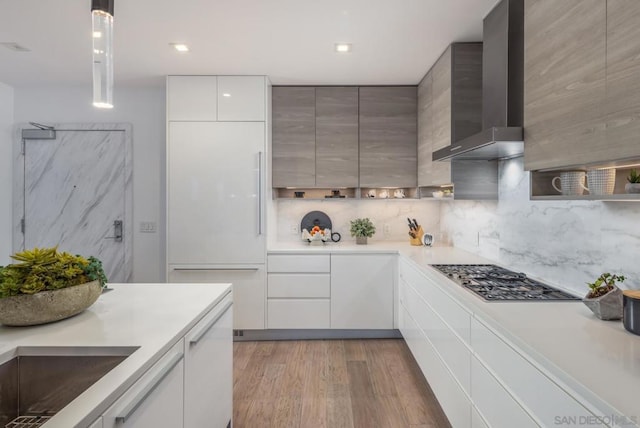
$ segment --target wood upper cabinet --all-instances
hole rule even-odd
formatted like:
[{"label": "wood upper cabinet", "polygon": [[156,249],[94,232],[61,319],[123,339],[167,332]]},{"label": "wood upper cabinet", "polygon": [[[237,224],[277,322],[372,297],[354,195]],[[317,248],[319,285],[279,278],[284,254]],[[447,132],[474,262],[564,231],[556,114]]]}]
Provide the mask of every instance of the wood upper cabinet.
[{"label": "wood upper cabinet", "polygon": [[415,187],[417,183],[417,87],[361,87],[359,93],[360,181],[360,187]]},{"label": "wood upper cabinet", "polygon": [[315,89],[316,137],[315,153],[316,159],[316,187],[358,187],[358,87],[319,87]]},{"label": "wood upper cabinet", "polygon": [[[607,31],[607,4],[624,3],[618,6],[618,20],[623,23],[628,17],[622,16],[634,1],[574,0],[525,0],[525,61],[524,92],[525,170],[566,167],[603,161],[619,156],[608,147],[605,136],[604,114]],[[617,40],[610,49],[617,51],[619,60],[614,68],[618,68],[619,76],[627,73],[625,61],[629,49],[637,48],[638,28],[623,30],[611,28],[610,33],[615,33]],[[636,38],[626,39],[635,31]]]},{"label": "wood upper cabinet", "polygon": [[[480,131],[482,126],[482,43],[456,43],[449,46],[421,81],[418,91],[418,186],[438,186],[453,183],[456,175],[465,179],[465,174],[459,173],[466,171],[471,164],[460,164],[455,161],[432,161],[432,153],[453,143]],[[476,185],[468,195],[474,197],[491,198],[493,192],[479,189]],[[460,195],[461,184],[459,179],[456,183],[456,195]],[[477,175],[469,176],[469,180],[476,180]],[[485,169],[484,163],[479,170]]]},{"label": "wood upper cabinet", "polygon": [[315,100],[315,87],[273,87],[272,92],[273,138],[272,149],[273,187],[315,187],[316,163],[315,153],[316,149]]},{"label": "wood upper cabinet", "polygon": [[640,158],[640,2],[636,0],[607,0],[607,38],[606,69],[607,73],[606,82],[605,116],[606,126],[606,146],[600,148],[599,155],[603,160],[611,160],[611,154],[615,154],[615,159]]}]

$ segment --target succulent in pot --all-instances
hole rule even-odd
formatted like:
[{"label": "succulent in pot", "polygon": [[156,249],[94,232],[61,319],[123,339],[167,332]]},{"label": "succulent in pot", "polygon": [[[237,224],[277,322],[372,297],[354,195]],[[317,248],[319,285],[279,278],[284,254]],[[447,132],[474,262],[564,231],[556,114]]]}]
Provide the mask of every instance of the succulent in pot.
[{"label": "succulent in pot", "polygon": [[369,218],[357,218],[357,219],[350,221],[350,230],[351,236],[356,237],[356,244],[367,244],[367,238],[371,237],[375,234],[376,230],[374,225]]},{"label": "succulent in pot", "polygon": [[626,183],[625,188],[626,193],[640,193],[640,175],[636,169],[631,169],[627,178],[628,183]]},{"label": "succulent in pot", "polygon": [[622,275],[607,273],[603,273],[592,283],[587,283],[590,289],[583,301],[588,308],[599,318],[603,320],[618,320],[622,318],[623,308],[623,292],[616,285],[617,282],[622,283],[626,278]]},{"label": "succulent in pot", "polygon": [[56,247],[51,248],[36,248],[19,252],[11,256],[17,262],[0,268],[0,323],[7,325],[33,325],[60,320],[79,313],[95,302],[107,281],[101,261],[94,257],[87,258],[65,252],[58,252]]}]

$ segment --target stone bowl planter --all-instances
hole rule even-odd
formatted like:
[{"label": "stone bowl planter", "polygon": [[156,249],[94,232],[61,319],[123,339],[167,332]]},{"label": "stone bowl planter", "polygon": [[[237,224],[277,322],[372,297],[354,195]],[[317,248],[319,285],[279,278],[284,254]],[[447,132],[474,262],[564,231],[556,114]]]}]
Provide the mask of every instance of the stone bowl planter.
[{"label": "stone bowl planter", "polygon": [[19,295],[0,299],[0,323],[9,326],[25,326],[43,324],[61,320],[78,314],[93,304],[103,291],[99,280],[57,290],[45,291],[30,295]]},{"label": "stone bowl planter", "polygon": [[636,194],[640,193],[640,183],[626,183],[625,186],[625,192],[629,194]]},{"label": "stone bowl planter", "polygon": [[602,296],[595,298],[583,298],[583,303],[599,318],[603,320],[618,320],[622,319],[623,311],[623,294],[622,290],[615,286],[610,292]]}]

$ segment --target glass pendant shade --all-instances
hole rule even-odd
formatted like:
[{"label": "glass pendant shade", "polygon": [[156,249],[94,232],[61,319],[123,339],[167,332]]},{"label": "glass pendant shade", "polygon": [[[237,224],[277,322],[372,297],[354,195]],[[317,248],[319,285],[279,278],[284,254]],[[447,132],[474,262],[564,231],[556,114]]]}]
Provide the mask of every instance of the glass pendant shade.
[{"label": "glass pendant shade", "polygon": [[93,74],[93,106],[100,108],[113,108],[113,4],[111,1],[109,9],[107,2],[93,0],[92,5]]}]

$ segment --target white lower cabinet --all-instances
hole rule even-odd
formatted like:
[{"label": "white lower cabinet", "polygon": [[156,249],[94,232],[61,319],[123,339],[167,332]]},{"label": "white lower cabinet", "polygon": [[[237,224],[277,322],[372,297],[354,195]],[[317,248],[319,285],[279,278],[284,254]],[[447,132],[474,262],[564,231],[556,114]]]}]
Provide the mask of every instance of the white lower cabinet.
[{"label": "white lower cabinet", "polygon": [[266,274],[264,265],[256,265],[248,267],[228,266],[211,267],[205,269],[187,268],[177,268],[169,267],[169,283],[232,283],[234,306],[234,319],[233,328],[239,330],[265,329],[265,322]]},{"label": "white lower cabinet", "polygon": [[433,346],[425,336],[414,319],[405,307],[401,303],[400,308],[400,329],[410,349],[435,395],[439,403],[453,427],[458,428],[471,428],[471,402],[458,383],[441,359]]},{"label": "white lower cabinet", "polygon": [[103,426],[102,417],[101,417],[95,421],[90,425],[89,424],[88,428],[103,428]]},{"label": "white lower cabinet", "polygon": [[184,371],[184,428],[200,428],[204,427],[219,428],[226,428],[232,417],[233,373],[231,369],[233,356],[232,332],[233,314],[232,297],[229,295],[208,314],[185,336]]},{"label": "white lower cabinet", "polygon": [[506,428],[519,427],[517,428],[539,427],[529,415],[514,399],[478,359],[473,356],[471,369],[472,377],[472,398],[475,405],[480,411],[490,426],[497,428]]},{"label": "white lower cabinet", "polygon": [[480,414],[475,406],[472,406],[471,423],[471,427],[474,428],[489,428],[489,427],[484,420]]},{"label": "white lower cabinet", "polygon": [[184,340],[181,339],[103,414],[103,428],[123,427],[150,428],[166,427],[177,428],[183,427],[184,407]]},{"label": "white lower cabinet", "polygon": [[331,295],[330,282],[330,255],[326,254],[318,255],[297,254],[293,255],[268,255],[267,260],[268,273],[267,278],[267,329],[330,329],[330,300]]},{"label": "white lower cabinet", "polygon": [[331,254],[331,329],[394,329],[394,287],[396,275],[396,264],[397,256],[380,254]]}]

